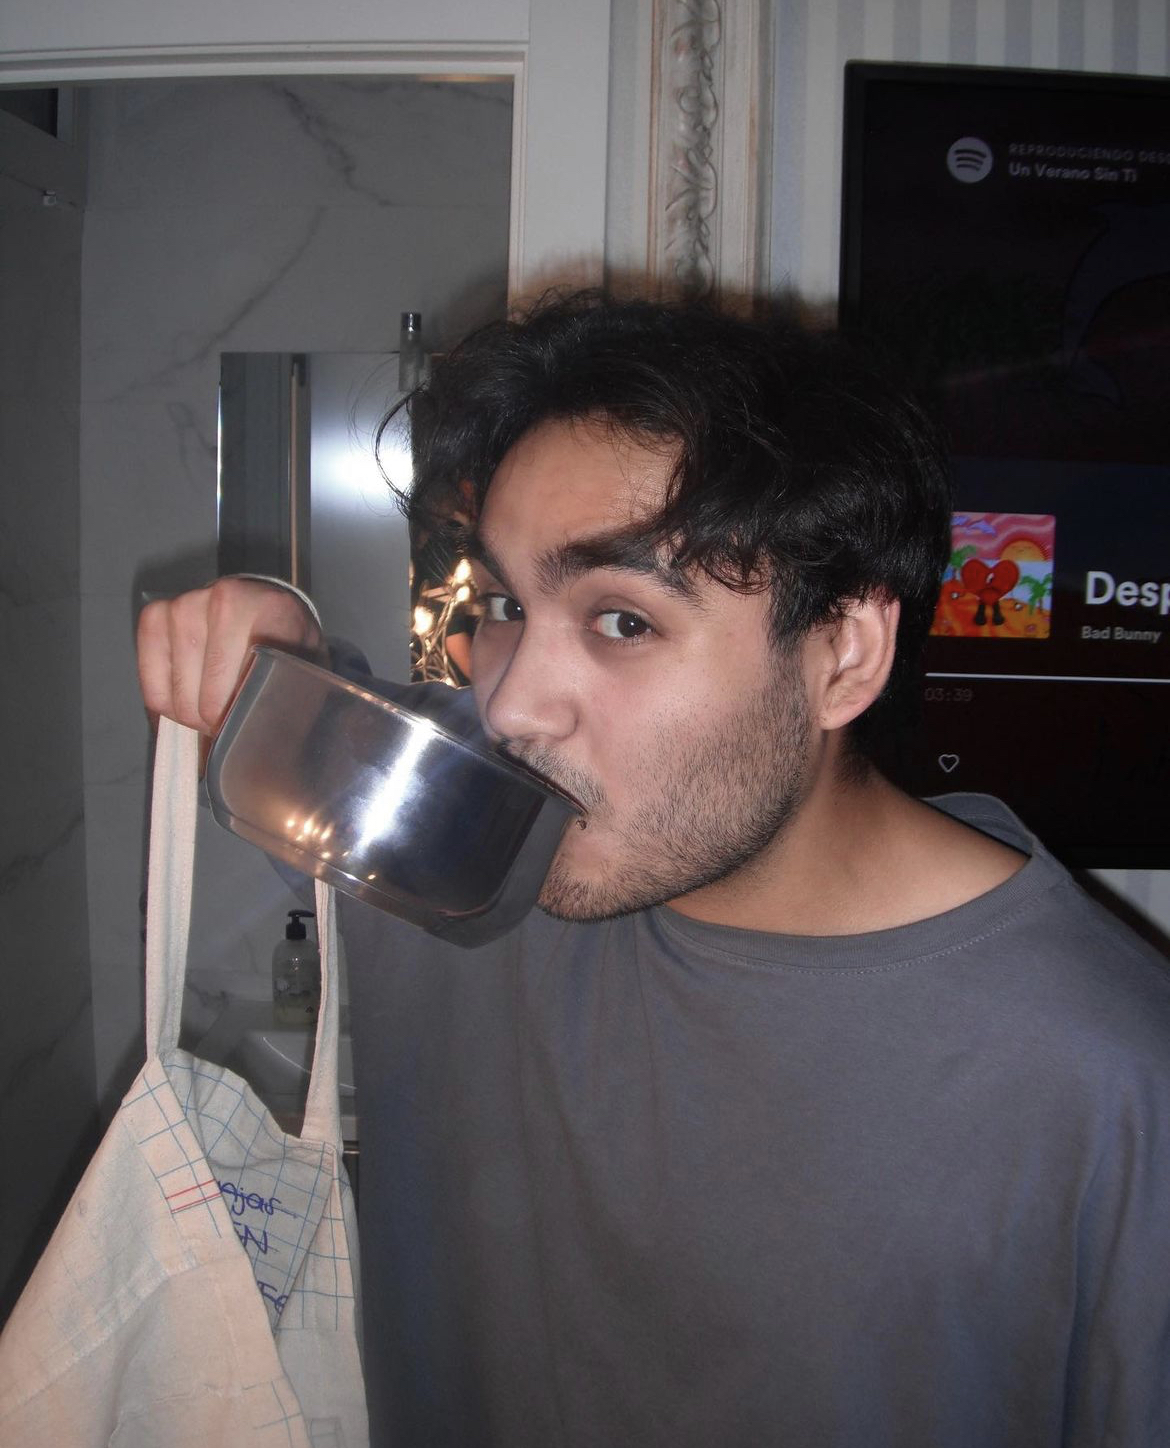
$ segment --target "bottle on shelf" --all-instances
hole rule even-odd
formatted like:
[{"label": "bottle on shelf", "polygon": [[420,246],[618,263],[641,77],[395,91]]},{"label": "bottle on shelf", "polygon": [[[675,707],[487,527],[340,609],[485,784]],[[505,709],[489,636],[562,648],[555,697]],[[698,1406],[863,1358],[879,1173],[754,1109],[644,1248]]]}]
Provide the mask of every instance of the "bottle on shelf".
[{"label": "bottle on shelf", "polygon": [[317,943],[308,938],[303,918],[313,918],[313,911],[291,910],[285,929],[285,938],[275,946],[272,962],[274,1017],[278,1025],[309,1025],[316,1021],[320,1005],[321,993],[320,956]]},{"label": "bottle on shelf", "polygon": [[399,390],[405,392],[412,391],[424,382],[425,360],[423,349],[421,312],[402,312],[399,345]]}]

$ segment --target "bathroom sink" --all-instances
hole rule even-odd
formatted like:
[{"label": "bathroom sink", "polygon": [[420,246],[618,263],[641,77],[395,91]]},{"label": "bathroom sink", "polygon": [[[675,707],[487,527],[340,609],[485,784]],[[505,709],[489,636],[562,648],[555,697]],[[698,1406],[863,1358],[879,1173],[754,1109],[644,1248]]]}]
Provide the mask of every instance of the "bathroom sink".
[{"label": "bathroom sink", "polygon": [[[303,1095],[307,1089],[313,1056],[314,1040],[312,1029],[272,1024],[248,1026],[242,1031],[226,1064],[243,1076],[262,1096],[261,1085],[280,1095]],[[354,1097],[352,1047],[350,1036],[345,1032],[339,1040],[338,1074],[340,1095],[343,1102]]]},{"label": "bathroom sink", "polygon": [[[230,999],[212,1026],[194,1047],[194,1054],[227,1067],[243,1078],[271,1111],[283,1129],[297,1134],[300,1129],[313,1055],[315,1026],[295,1027],[275,1023],[271,1000]],[[348,1011],[341,1009],[338,1074],[343,1139],[357,1140],[357,1128],[352,1046],[348,1028]]]}]

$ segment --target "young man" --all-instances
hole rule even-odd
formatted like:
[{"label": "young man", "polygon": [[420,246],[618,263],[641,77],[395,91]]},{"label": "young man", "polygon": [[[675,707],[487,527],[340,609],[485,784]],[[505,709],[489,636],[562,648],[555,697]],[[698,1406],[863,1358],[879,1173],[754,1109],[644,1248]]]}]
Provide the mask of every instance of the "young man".
[{"label": "young man", "polygon": [[[914,802],[864,762],[864,731],[880,725],[891,681],[911,677],[946,555],[949,502],[938,446],[916,411],[831,339],[679,309],[585,298],[558,303],[469,339],[414,402],[415,515],[431,529],[466,513],[481,616],[472,655],[475,702],[489,738],[578,797],[587,825],[568,830],[535,913],[504,940],[468,953],[356,904],[345,910],[363,1147],[362,1216],[367,1375],[375,1441],[415,1445],[1033,1445],[1170,1443],[1170,986],[1161,963],[1092,906],[1007,809],[983,797]],[[319,650],[319,634],[293,596],[252,583],[226,581],[143,613],[139,656],[147,705],[209,730],[226,704],[252,640]]]}]

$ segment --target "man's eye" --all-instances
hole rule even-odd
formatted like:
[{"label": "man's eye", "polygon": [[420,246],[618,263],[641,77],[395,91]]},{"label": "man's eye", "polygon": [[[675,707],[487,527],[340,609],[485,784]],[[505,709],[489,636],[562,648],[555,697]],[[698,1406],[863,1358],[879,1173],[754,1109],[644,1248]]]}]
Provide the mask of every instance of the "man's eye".
[{"label": "man's eye", "polygon": [[516,599],[500,593],[486,593],[479,596],[477,608],[483,618],[493,623],[509,623],[523,620],[523,609]]},{"label": "man's eye", "polygon": [[650,624],[638,614],[629,611],[609,610],[599,614],[596,619],[597,632],[607,638],[617,640],[626,640],[637,639],[653,631]]}]

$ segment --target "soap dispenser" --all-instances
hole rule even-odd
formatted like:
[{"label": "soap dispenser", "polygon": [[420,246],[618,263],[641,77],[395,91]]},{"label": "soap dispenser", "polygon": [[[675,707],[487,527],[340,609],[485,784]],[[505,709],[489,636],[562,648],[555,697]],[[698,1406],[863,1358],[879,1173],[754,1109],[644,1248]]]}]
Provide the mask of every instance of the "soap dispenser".
[{"label": "soap dispenser", "polygon": [[308,938],[303,918],[313,918],[313,911],[291,910],[285,929],[285,938],[274,948],[272,964],[274,1015],[277,1025],[310,1025],[317,1019],[321,994],[320,956],[317,944]]}]

